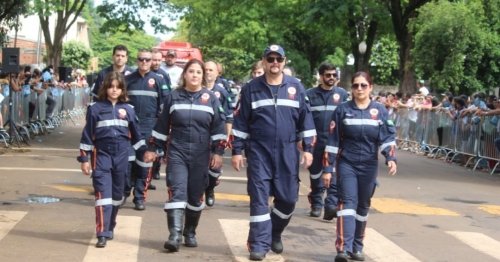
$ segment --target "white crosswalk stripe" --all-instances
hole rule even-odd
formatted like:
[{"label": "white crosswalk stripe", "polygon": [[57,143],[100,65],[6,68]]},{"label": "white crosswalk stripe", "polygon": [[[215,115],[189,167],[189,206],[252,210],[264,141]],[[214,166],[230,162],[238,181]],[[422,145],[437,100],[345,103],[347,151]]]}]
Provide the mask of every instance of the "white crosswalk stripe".
[{"label": "white crosswalk stripe", "polygon": [[8,211],[0,210],[0,240],[2,240],[17,223],[27,214],[27,212],[19,211]]},{"label": "white crosswalk stripe", "polygon": [[494,258],[500,261],[500,242],[492,238],[481,233],[473,232],[446,231],[446,233],[451,235],[473,248]]},{"label": "white crosswalk stripe", "polygon": [[[247,246],[247,240],[249,229],[249,220],[233,219],[219,219],[222,228],[225,236],[236,261],[241,262],[245,262],[249,261],[249,252]],[[272,253],[274,252],[269,252],[266,256],[265,260],[275,262],[281,262],[286,260],[280,255]]]},{"label": "white crosswalk stripe", "polygon": [[117,225],[115,229],[116,234],[114,239],[106,242],[105,253],[102,248],[96,248],[95,246],[97,239],[95,235],[93,237],[90,242],[83,262],[108,261],[133,262],[138,261],[139,243],[142,218],[137,216],[117,216]]},{"label": "white crosswalk stripe", "polygon": [[364,252],[365,256],[369,257],[375,261],[380,262],[399,262],[403,261],[408,262],[418,262],[419,260],[414,257],[400,247],[396,244],[375,230],[371,228],[366,228],[365,233],[364,246]]}]

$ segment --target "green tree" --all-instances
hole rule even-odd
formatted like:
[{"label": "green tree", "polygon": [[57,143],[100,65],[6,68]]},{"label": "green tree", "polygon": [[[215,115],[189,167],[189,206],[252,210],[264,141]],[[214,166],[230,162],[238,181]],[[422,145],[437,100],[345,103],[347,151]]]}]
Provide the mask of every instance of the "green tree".
[{"label": "green tree", "polygon": [[216,46],[211,47],[205,47],[201,50],[203,54],[205,62],[211,60],[222,63],[225,68],[224,76],[229,79],[238,80],[236,81],[242,80],[249,75],[249,70],[251,66],[255,61],[253,55],[247,53],[241,50],[222,47]]},{"label": "green tree", "polygon": [[[486,84],[497,84],[498,74],[498,63],[492,63],[493,57],[497,62],[500,58],[499,52],[495,50],[500,43],[498,34],[491,31],[491,25],[486,22],[489,18],[485,17],[483,3],[478,0],[466,2],[455,2],[441,1],[430,3],[419,9],[420,15],[412,24],[412,28],[415,32],[415,46],[412,52],[414,56],[414,66],[423,73],[425,78],[431,78],[434,87],[441,91],[457,91],[461,93],[469,94],[474,91],[483,89]],[[489,76],[479,71],[480,67],[486,68],[487,64],[490,68]]]},{"label": "green tree", "polygon": [[15,29],[19,27],[18,18],[20,16],[27,14],[30,4],[28,0],[3,0],[0,6],[0,47],[4,46],[8,40],[7,35],[9,29]]},{"label": "green tree", "polygon": [[92,50],[84,45],[83,43],[76,41],[70,41],[63,44],[62,60],[61,61],[62,65],[66,66],[70,66],[74,68],[78,68],[86,70],[89,68],[91,60],[93,56]]},{"label": "green tree", "polygon": [[379,41],[374,45],[372,57],[371,62],[375,67],[376,72],[375,73],[373,79],[374,82],[381,85],[399,85],[399,71],[398,73],[399,65],[398,58],[399,48],[398,43],[394,40],[392,35],[381,37]]}]

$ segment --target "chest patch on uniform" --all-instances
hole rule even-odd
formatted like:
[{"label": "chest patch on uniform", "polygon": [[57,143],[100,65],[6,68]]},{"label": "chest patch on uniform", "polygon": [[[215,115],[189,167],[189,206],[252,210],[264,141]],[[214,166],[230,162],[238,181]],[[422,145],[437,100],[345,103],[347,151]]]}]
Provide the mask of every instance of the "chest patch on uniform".
[{"label": "chest patch on uniform", "polygon": [[119,116],[122,120],[123,119],[125,118],[127,114],[126,110],[122,108],[123,109],[120,109],[118,110]]},{"label": "chest patch on uniform", "polygon": [[294,87],[289,87],[287,90],[290,99],[294,99],[294,97],[296,93],[296,88]]},{"label": "chest patch on uniform", "polygon": [[340,95],[336,93],[332,95],[334,96],[333,97],[334,103],[338,103],[340,98]]},{"label": "chest patch on uniform", "polygon": [[151,79],[148,80],[148,82],[149,88],[153,88],[154,84],[155,84],[155,80],[151,78]]},{"label": "chest patch on uniform", "polygon": [[205,93],[201,95],[202,103],[206,104],[210,98],[210,95],[206,93]]},{"label": "chest patch on uniform", "polygon": [[221,95],[219,91],[215,91],[217,92],[214,92],[215,96],[218,98],[220,98]]},{"label": "chest patch on uniform", "polygon": [[390,126],[394,126],[394,124],[392,120],[387,120],[387,125]]},{"label": "chest patch on uniform", "polygon": [[379,109],[372,108],[372,110],[371,108],[369,112],[371,116],[371,117],[373,120],[377,120],[379,111],[377,110]]}]

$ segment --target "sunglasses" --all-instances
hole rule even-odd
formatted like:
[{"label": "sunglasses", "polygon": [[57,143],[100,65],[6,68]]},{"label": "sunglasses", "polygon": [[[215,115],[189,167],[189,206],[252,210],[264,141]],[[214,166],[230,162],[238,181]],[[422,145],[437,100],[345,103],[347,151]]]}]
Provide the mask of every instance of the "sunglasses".
[{"label": "sunglasses", "polygon": [[352,84],[351,88],[354,89],[359,89],[360,86],[363,90],[365,90],[370,86],[366,83],[361,83],[363,84],[354,83],[356,84]]},{"label": "sunglasses", "polygon": [[140,57],[136,59],[141,62],[147,61],[145,62],[149,62],[153,59],[149,58],[146,58]]},{"label": "sunglasses", "polygon": [[266,57],[266,61],[269,63],[274,63],[276,60],[278,63],[282,63],[283,62],[285,58],[280,56],[281,57]]},{"label": "sunglasses", "polygon": [[327,78],[333,77],[336,78],[338,77],[338,74],[334,73],[326,73],[322,75]]}]

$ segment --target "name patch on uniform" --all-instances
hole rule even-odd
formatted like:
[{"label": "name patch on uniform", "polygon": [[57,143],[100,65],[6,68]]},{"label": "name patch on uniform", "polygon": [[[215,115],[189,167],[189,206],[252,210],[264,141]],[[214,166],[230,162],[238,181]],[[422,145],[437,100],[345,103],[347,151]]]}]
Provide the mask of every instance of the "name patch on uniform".
[{"label": "name patch on uniform", "polygon": [[152,88],[153,88],[154,84],[155,84],[155,80],[151,78],[151,79],[148,80],[149,87]]},{"label": "name patch on uniform", "polygon": [[205,93],[201,95],[202,103],[206,104],[210,98],[210,95],[206,93]]},{"label": "name patch on uniform", "polygon": [[119,116],[122,120],[123,119],[125,118],[127,113],[125,109],[121,108],[123,109],[120,109],[118,110]]},{"label": "name patch on uniform", "polygon": [[379,111],[377,110],[379,109],[372,108],[371,110],[370,108],[370,112],[369,110],[372,119],[375,120],[377,120]]},{"label": "name patch on uniform", "polygon": [[296,94],[296,90],[295,87],[289,87],[287,90],[290,99],[294,99],[294,95]]},{"label": "name patch on uniform", "polygon": [[387,120],[387,125],[390,126],[394,126],[394,124],[392,120]]},{"label": "name patch on uniform", "polygon": [[334,96],[333,97],[334,103],[338,103],[340,98],[340,95],[336,93],[332,95]]}]

